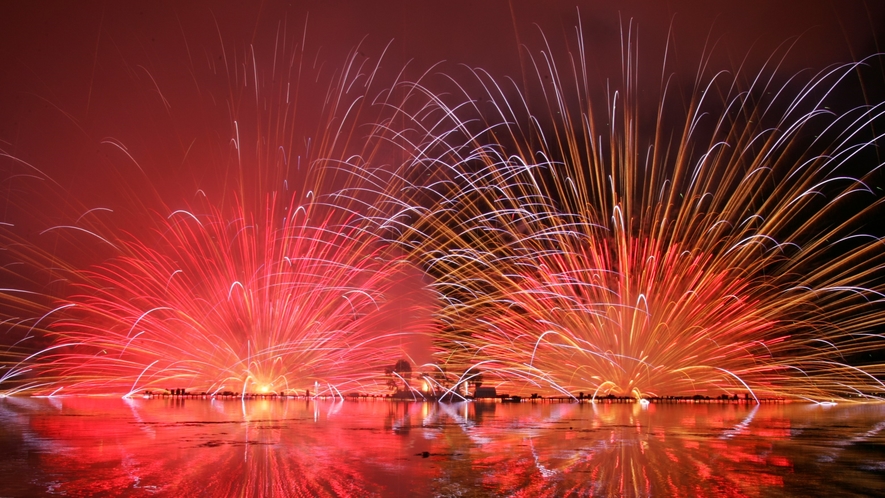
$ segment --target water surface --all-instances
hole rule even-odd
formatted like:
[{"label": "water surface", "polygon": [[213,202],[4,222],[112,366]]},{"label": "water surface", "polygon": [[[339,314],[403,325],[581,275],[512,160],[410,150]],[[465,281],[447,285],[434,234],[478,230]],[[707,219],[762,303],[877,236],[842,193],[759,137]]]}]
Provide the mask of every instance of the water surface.
[{"label": "water surface", "polygon": [[0,398],[0,496],[610,496],[732,496],[877,495],[885,491],[885,405],[842,405],[831,407],[803,404],[687,404],[655,405],[551,403],[434,403],[281,399],[247,400],[64,398]]}]

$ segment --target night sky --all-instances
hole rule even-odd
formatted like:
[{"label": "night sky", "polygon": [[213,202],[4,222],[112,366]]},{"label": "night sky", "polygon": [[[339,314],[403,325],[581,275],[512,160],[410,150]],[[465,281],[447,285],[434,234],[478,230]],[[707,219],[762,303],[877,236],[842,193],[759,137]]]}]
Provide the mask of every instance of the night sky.
[{"label": "night sky", "polygon": [[675,73],[674,86],[691,89],[700,59],[706,54],[709,67],[754,75],[783,44],[795,44],[776,73],[785,79],[798,71],[816,72],[832,64],[848,62],[876,52],[885,24],[885,3],[824,1],[754,2],[676,1],[584,2],[429,2],[417,7],[411,2],[264,2],[247,5],[239,2],[146,2],[137,6],[118,2],[3,2],[0,6],[0,123],[1,222],[14,224],[16,235],[53,253],[88,248],[82,255],[66,254],[68,260],[93,262],[107,256],[93,244],[70,248],[40,232],[55,225],[75,223],[85,210],[98,207],[114,209],[115,223],[137,233],[140,213],[146,210],[171,211],[188,205],[199,190],[219,199],[235,189],[239,172],[230,140],[239,132],[243,143],[261,143],[263,133],[274,134],[275,105],[282,99],[277,82],[284,61],[304,45],[301,74],[282,79],[300,82],[297,117],[285,140],[296,154],[307,154],[307,142],[323,135],[322,105],[328,89],[355,50],[353,60],[379,66],[376,87],[397,77],[411,81],[433,68],[428,80],[432,86],[438,72],[459,73],[459,64],[483,68],[496,77],[521,78],[520,44],[534,54],[544,49],[544,36],[555,53],[575,49],[575,26],[581,22],[591,74],[600,75],[595,90],[604,95],[607,78],[619,78],[624,30],[637,28],[641,66],[639,98],[654,103],[661,80],[661,62],[670,32],[668,71]]},{"label": "night sky", "polygon": [[598,91],[603,93],[606,78],[620,78],[621,36],[632,18],[639,31],[640,83],[655,92],[659,85],[664,45],[671,29],[670,67],[679,85],[691,87],[701,55],[707,52],[711,69],[735,70],[746,57],[744,74],[753,75],[780,44],[796,43],[778,73],[786,76],[805,69],[813,71],[875,52],[885,19],[885,6],[877,2],[730,2],[682,1],[596,2],[464,2],[427,3],[418,9],[410,2],[262,2],[249,7],[233,2],[152,2],[135,7],[114,2],[4,2],[0,9],[0,149],[48,173],[75,196],[101,198],[117,189],[120,178],[140,181],[117,147],[102,142],[110,138],[125,146],[167,203],[212,185],[228,160],[233,119],[245,120],[247,99],[255,89],[244,79],[244,58],[254,58],[262,80],[274,71],[274,54],[290,53],[305,33],[305,81],[299,101],[301,120],[293,136],[317,136],[315,113],[331,78],[340,71],[349,52],[356,50],[373,64],[380,62],[379,80],[391,80],[405,66],[404,78],[412,80],[437,63],[445,61],[439,70],[456,73],[458,64],[484,68],[497,77],[520,78],[519,43],[535,53],[543,48],[542,31],[555,52],[573,48],[579,10],[592,74],[600,74]]}]

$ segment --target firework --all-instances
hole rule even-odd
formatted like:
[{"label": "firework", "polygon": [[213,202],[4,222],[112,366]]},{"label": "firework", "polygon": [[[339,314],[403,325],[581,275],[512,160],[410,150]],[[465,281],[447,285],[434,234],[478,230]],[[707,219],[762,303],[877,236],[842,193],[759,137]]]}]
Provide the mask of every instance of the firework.
[{"label": "firework", "polygon": [[[875,216],[882,214],[881,161],[875,153],[883,103],[831,108],[832,94],[847,88],[853,75],[879,58],[826,69],[800,83],[797,76],[780,83],[777,58],[749,80],[740,72],[700,76],[683,113],[673,110],[680,95],[663,78],[658,105],[643,107],[636,84],[639,63],[629,47],[623,58],[623,87],[606,86],[604,106],[598,104],[579,29],[577,50],[567,58],[555,57],[549,47],[527,61],[536,79],[521,85],[475,68],[446,95],[422,81],[410,90],[427,98],[423,105],[400,108],[414,133],[397,135],[409,157],[394,179],[400,192],[415,192],[411,202],[401,201],[378,226],[409,249],[432,277],[444,309],[438,316],[448,327],[437,343],[440,363],[465,371],[483,370],[486,384],[496,383],[512,393],[541,392],[591,396],[614,394],[636,397],[695,394],[777,396],[811,399],[874,397],[884,390],[881,351],[883,346],[885,251]],[[404,212],[420,220],[402,223]],[[636,42],[628,33],[626,47]]]},{"label": "firework", "polygon": [[[288,41],[282,26],[276,39],[273,67],[262,67],[252,46],[232,50],[200,70],[228,85],[227,108],[236,110],[221,125],[230,129],[219,141],[216,127],[207,131],[208,141],[198,135],[177,162],[195,165],[188,171],[195,179],[206,166],[190,156],[203,142],[209,168],[204,182],[193,182],[189,192],[176,181],[188,175],[146,162],[118,138],[102,138],[99,145],[123,161],[95,183],[107,181],[111,189],[94,199],[11,154],[3,153],[5,179],[17,188],[6,190],[7,220],[3,227],[5,287],[0,293],[4,307],[3,393],[64,394],[87,393],[128,395],[145,391],[162,392],[342,394],[345,389],[368,393],[387,392],[385,369],[415,352],[420,337],[430,330],[429,304],[420,275],[395,248],[360,227],[349,207],[330,194],[349,185],[335,171],[344,163],[358,167],[375,153],[356,134],[361,121],[372,121],[365,98],[372,90],[373,67],[353,49],[341,68],[324,78],[302,75],[303,36]],[[303,79],[318,86],[309,92],[326,96],[322,106],[296,111]],[[16,226],[30,214],[42,227],[35,235]],[[207,117],[217,115],[215,100],[204,97]],[[306,132],[304,121],[316,123],[315,132]],[[245,67],[252,76],[244,81],[239,73]]]},{"label": "firework", "polygon": [[286,217],[271,207],[257,217],[243,211],[227,217],[212,209],[203,214],[180,211],[171,214],[163,230],[149,246],[139,239],[114,241],[125,248],[126,254],[83,274],[88,283],[74,285],[78,291],[57,306],[50,329],[59,336],[57,350],[44,356],[46,375],[63,380],[66,391],[91,390],[105,392],[133,392],[145,389],[185,386],[193,390],[272,393],[308,388],[371,389],[387,365],[404,355],[405,336],[422,331],[399,317],[421,307],[421,299],[392,298],[412,277],[403,258],[388,254],[365,235],[327,223],[307,224],[316,208],[290,204]]}]

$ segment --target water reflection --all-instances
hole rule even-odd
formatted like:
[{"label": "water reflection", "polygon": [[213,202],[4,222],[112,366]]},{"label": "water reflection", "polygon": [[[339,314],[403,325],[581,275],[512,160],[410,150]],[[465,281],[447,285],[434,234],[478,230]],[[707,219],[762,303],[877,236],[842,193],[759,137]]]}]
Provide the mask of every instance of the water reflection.
[{"label": "water reflection", "polygon": [[8,398],[0,400],[0,496],[78,495],[241,496],[490,496],[516,494],[527,496],[599,495],[666,496],[854,493],[871,494],[885,488],[885,408],[881,405],[822,407],[811,405],[682,404],[672,405],[450,403],[446,404],[377,401],[227,400],[62,398],[55,399]]}]

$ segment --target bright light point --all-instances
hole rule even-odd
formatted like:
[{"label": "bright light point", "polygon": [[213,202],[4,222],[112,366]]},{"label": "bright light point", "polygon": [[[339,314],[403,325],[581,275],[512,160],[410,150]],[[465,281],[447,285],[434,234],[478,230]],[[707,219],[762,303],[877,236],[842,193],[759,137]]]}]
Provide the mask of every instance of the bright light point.
[{"label": "bright light point", "polygon": [[649,405],[650,403],[648,399],[640,399],[639,403],[640,403],[641,406],[645,407]]},{"label": "bright light point", "polygon": [[426,381],[422,383],[422,390],[423,392],[427,392],[429,389],[429,387]]},{"label": "bright light point", "polygon": [[259,389],[262,394],[270,392],[271,388],[271,386],[269,385],[262,385]]}]

